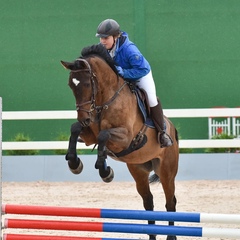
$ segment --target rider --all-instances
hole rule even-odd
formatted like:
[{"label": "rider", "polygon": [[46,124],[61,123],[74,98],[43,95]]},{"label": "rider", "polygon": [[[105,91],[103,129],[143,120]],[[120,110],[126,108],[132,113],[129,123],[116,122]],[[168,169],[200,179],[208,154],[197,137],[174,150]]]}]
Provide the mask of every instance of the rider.
[{"label": "rider", "polygon": [[148,62],[141,53],[134,43],[129,40],[127,33],[120,30],[120,26],[115,20],[111,19],[106,19],[100,23],[97,29],[96,37],[100,37],[100,42],[108,51],[110,55],[114,60],[116,64],[116,67],[120,76],[129,81],[133,81],[134,82],[147,93],[152,116],[155,126],[158,131],[158,140],[160,144],[160,147],[167,147],[172,146],[173,142],[171,138],[164,130],[164,122],[163,113],[160,101],[156,95],[156,90],[150,66]]}]

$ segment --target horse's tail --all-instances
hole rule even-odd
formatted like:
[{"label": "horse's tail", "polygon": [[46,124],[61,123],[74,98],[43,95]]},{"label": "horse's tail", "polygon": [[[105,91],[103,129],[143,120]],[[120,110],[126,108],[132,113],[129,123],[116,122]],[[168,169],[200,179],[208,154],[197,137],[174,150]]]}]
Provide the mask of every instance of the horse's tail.
[{"label": "horse's tail", "polygon": [[175,138],[177,142],[178,144],[179,142],[178,132],[176,128],[175,129]]},{"label": "horse's tail", "polygon": [[159,183],[160,183],[160,179],[158,175],[155,173],[153,174],[149,177],[149,182],[150,184],[158,182]]}]

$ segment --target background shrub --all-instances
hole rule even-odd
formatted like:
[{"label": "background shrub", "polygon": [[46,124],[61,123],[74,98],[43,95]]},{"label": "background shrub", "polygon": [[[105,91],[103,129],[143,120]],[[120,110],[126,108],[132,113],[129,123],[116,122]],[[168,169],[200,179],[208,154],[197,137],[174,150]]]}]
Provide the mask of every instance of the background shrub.
[{"label": "background shrub", "polygon": [[[37,150],[8,150],[6,151],[7,155],[36,155],[40,152]],[[18,133],[18,135],[17,133],[13,139],[11,139],[11,141],[16,142],[18,142],[31,141],[30,137],[26,135],[23,134],[25,133]]]}]

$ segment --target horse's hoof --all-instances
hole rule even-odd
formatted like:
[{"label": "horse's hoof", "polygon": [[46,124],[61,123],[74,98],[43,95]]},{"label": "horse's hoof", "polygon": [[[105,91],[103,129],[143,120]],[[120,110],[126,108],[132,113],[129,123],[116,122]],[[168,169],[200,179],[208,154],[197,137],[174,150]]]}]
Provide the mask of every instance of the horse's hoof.
[{"label": "horse's hoof", "polygon": [[177,240],[177,237],[175,236],[167,236],[167,239],[165,240]]},{"label": "horse's hoof", "polygon": [[77,157],[77,161],[70,161],[69,159],[68,164],[70,171],[74,174],[79,174],[81,173],[83,169],[83,165],[82,161],[78,158]]},{"label": "horse's hoof", "polygon": [[114,176],[114,172],[112,168],[108,166],[107,169],[109,172],[109,173],[106,177],[102,177],[102,180],[107,183],[111,182],[113,180]]}]

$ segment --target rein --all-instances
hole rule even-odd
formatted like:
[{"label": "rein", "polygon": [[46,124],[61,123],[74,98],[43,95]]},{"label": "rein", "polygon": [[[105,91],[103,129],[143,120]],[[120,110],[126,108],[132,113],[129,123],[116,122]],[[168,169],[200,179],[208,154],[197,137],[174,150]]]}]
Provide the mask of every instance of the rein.
[{"label": "rein", "polygon": [[115,100],[121,91],[127,83],[128,82],[124,81],[123,85],[119,88],[111,98],[101,106],[95,106],[95,110],[96,109],[99,111],[103,110],[104,108],[105,110],[108,109],[109,105]]},{"label": "rein", "polygon": [[[80,103],[76,103],[76,110],[78,111],[82,111],[86,112],[90,115],[94,112],[92,111],[96,111],[98,115],[98,121],[99,121],[102,110],[107,110],[110,105],[112,104],[119,94],[124,87],[127,83],[126,81],[125,81],[110,99],[101,105],[99,106],[96,105],[96,100],[95,100],[97,92],[96,90],[96,86],[95,79],[97,79],[97,77],[95,73],[93,73],[93,72],[90,65],[87,60],[83,59],[78,59],[76,60],[82,61],[86,64],[87,68],[88,69],[71,70],[74,72],[88,72],[90,73],[90,77],[92,89],[92,95],[90,100],[86,102],[79,104]],[[81,107],[88,104],[90,104],[90,108],[91,109],[87,110]],[[117,76],[118,78],[120,77],[118,76]]]}]

